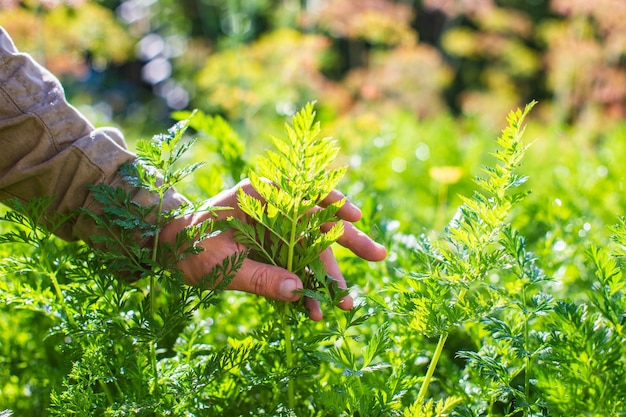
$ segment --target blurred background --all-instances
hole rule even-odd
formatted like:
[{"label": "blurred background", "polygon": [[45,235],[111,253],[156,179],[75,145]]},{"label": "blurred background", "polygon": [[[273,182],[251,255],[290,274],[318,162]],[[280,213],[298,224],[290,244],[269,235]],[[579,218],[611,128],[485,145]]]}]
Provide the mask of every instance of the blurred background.
[{"label": "blurred background", "polygon": [[147,133],[168,125],[171,110],[195,108],[224,115],[230,121],[244,125],[250,134],[256,134],[266,122],[289,113],[313,98],[329,117],[337,118],[372,113],[381,114],[399,109],[422,119],[447,113],[475,117],[487,126],[499,128],[508,111],[535,98],[540,101],[540,116],[555,122],[586,125],[585,129],[600,129],[626,115],[626,73],[623,66],[626,49],[626,3],[622,0],[420,0],[102,0],[0,0],[0,24],[7,29],[22,50],[29,52],[63,80],[70,100],[97,122],[130,125],[132,132]]},{"label": "blurred background", "polygon": [[[475,187],[473,180],[489,158],[509,111],[537,99],[527,134],[530,148],[523,168],[533,192],[514,218],[537,252],[552,251],[566,264],[577,269],[575,247],[593,234],[606,238],[608,226],[626,211],[622,182],[626,173],[622,157],[626,152],[626,3],[622,0],[447,0],[400,1],[384,0],[0,0],[0,24],[11,34],[20,49],[27,52],[61,78],[70,101],[96,125],[119,125],[130,142],[165,131],[172,123],[172,111],[196,109],[226,118],[240,137],[248,159],[264,150],[271,135],[281,135],[283,122],[307,101],[315,100],[322,125],[342,146],[340,162],[351,166],[343,188],[355,202],[370,207],[396,231],[418,234],[423,230],[441,230],[454,213],[462,195],[471,195]],[[207,174],[182,187],[189,196],[202,198],[235,181]],[[206,137],[195,158],[209,160],[217,145]]]}]

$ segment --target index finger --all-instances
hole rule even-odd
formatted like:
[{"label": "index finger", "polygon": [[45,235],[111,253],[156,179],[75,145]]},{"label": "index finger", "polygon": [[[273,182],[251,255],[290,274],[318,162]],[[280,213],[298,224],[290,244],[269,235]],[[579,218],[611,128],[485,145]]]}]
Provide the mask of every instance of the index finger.
[{"label": "index finger", "polygon": [[[341,246],[345,247],[361,258],[370,261],[381,261],[385,259],[387,255],[386,247],[376,242],[350,222],[346,221],[342,221],[344,230],[342,235],[337,241]],[[334,223],[326,223],[321,228],[322,232],[326,232],[331,229]]]},{"label": "index finger", "polygon": [[[362,211],[347,198],[342,207],[338,211],[336,216],[340,218],[349,222],[355,222],[360,220],[362,216]],[[320,202],[320,206],[325,207],[347,197],[344,194],[337,190],[333,190]]]},{"label": "index finger", "polygon": [[387,255],[387,251],[384,246],[376,242],[363,232],[351,223],[344,221],[343,224],[344,228],[344,232],[337,242],[350,250],[356,255],[363,259],[370,261],[381,261],[385,259]]}]

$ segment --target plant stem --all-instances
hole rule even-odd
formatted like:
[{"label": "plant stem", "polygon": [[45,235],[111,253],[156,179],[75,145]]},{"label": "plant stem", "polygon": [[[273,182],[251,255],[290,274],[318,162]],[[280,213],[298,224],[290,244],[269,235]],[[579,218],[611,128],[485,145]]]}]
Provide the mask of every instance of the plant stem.
[{"label": "plant stem", "polygon": [[48,276],[50,277],[52,283],[56,294],[60,304],[67,317],[68,322],[72,327],[76,328],[78,327],[66,303],[59,283],[56,276],[53,272],[48,272]]},{"label": "plant stem", "polygon": [[[530,342],[529,338],[530,332],[529,319],[529,315],[526,306],[526,293],[525,286],[522,290],[522,298],[524,306],[524,341],[526,353],[525,356],[524,382],[525,396],[526,403],[530,405],[530,382],[531,360],[529,349]],[[529,412],[529,408],[524,408],[524,417],[528,416]]]},{"label": "plant stem", "polygon": [[[291,371],[293,364],[294,359],[293,358],[292,336],[291,329],[289,322],[290,310],[290,303],[284,303],[283,320],[284,332],[286,361],[289,372]],[[289,408],[293,410],[295,407],[295,387],[294,382],[291,376],[289,376],[287,382],[287,386],[288,404]]]},{"label": "plant stem", "polygon": [[[156,353],[156,348],[157,340],[150,340],[150,350],[151,364],[153,375],[153,385],[152,390],[155,394],[157,399],[159,395],[158,373]],[[154,277],[153,273],[150,278],[150,311],[149,309],[151,327],[153,325],[155,314],[154,310],[155,300],[155,291],[154,287],[156,283],[155,275]]]},{"label": "plant stem", "polygon": [[[283,322],[285,346],[286,365],[290,372],[293,367],[294,360],[293,356],[292,335],[289,321],[290,311],[290,304],[285,302],[285,307],[283,313]],[[296,216],[300,206],[301,199],[299,197],[294,205],[288,249],[287,269],[292,272],[293,266],[293,260],[296,242],[297,220]],[[289,408],[293,410],[295,407],[295,387],[293,378],[290,376],[287,381],[288,403]]]},{"label": "plant stem", "polygon": [[42,237],[39,237],[36,225],[31,225],[32,229],[38,243],[38,248],[42,251],[40,263],[42,270],[46,272],[52,283],[56,295],[70,325],[75,328],[78,327],[65,301],[61,287],[58,281],[57,276],[51,263],[48,254],[47,245],[50,237],[49,233]]},{"label": "plant stem", "polygon": [[[153,377],[153,384],[152,391],[158,399],[159,396],[159,391],[157,359],[156,355],[157,341],[153,339],[150,343],[150,354]],[[157,221],[156,219],[157,229],[154,238],[151,257],[154,265],[157,259],[158,242],[160,229],[159,223],[160,223],[162,207],[165,190],[162,190],[159,194],[159,199],[157,211]],[[156,301],[156,277],[153,270],[150,276],[150,305],[149,314],[151,327],[153,325],[156,313],[155,309]]]},{"label": "plant stem", "polygon": [[417,399],[417,404],[423,405],[428,388],[433,375],[442,352],[448,336],[448,332],[441,334],[430,364],[419,391]]}]

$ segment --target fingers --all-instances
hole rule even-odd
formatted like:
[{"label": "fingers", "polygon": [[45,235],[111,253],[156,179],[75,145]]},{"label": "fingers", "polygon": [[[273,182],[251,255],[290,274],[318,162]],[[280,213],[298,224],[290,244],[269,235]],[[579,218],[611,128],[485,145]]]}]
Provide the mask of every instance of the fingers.
[{"label": "fingers", "polygon": [[294,294],[294,292],[303,288],[301,280],[294,274],[282,268],[246,259],[227,288],[246,292],[263,296],[282,301],[296,301],[300,298],[300,294]]},{"label": "fingers", "polygon": [[[351,222],[343,221],[344,231],[342,235],[337,242],[341,245],[352,251],[356,255],[365,260],[370,261],[381,261],[385,259],[387,254],[386,248],[373,240],[363,232],[356,227]],[[329,223],[322,226],[321,230],[326,233],[333,225],[333,223]]]},{"label": "fingers", "polygon": [[[348,287],[335,257],[331,248],[327,248],[320,256],[320,258],[324,263],[324,267],[329,275],[337,282],[337,286],[343,290],[347,289]],[[339,304],[339,308],[343,310],[350,310],[354,304],[354,301],[350,295],[344,296]]]},{"label": "fingers", "polygon": [[[293,293],[303,288],[301,280],[294,274],[282,268],[246,259],[227,288],[233,290],[238,290],[282,301],[292,302],[300,299],[300,294]],[[347,286],[336,260],[331,250],[327,249],[320,257],[329,275],[336,279],[338,287],[346,290]],[[323,315],[319,301],[307,297],[304,302],[312,320],[317,321],[322,319]],[[347,294],[341,301],[338,307],[347,311],[353,307],[353,298]]]},{"label": "fingers", "polygon": [[[337,286],[341,289],[347,289],[347,285],[342,273],[341,272],[337,261],[333,254],[331,249],[327,248],[320,256],[320,258],[324,264],[328,275],[337,281]],[[350,295],[346,295],[340,302],[339,307],[344,310],[348,310],[352,308],[354,303],[352,298]]]},{"label": "fingers", "polygon": [[[234,278],[227,288],[233,290],[238,290],[282,301],[291,302],[299,300],[301,295],[293,293],[303,288],[301,280],[294,274],[282,268],[246,259]],[[340,288],[346,289],[346,283],[340,271],[336,260],[329,249],[320,256],[329,274],[335,278]],[[318,321],[322,319],[323,315],[319,301],[307,297],[304,302],[311,320]],[[350,295],[343,297],[339,307],[345,310],[351,309],[353,305],[353,299]]]},{"label": "fingers", "polygon": [[[321,259],[329,276],[336,280],[339,288],[343,289],[347,289],[346,282],[339,268],[337,261],[329,247],[320,256]],[[305,306],[309,312],[309,318],[315,321],[320,321],[323,317],[323,315],[319,301],[311,298],[306,298],[304,302]],[[338,307],[344,310],[350,310],[353,306],[354,302],[352,297],[349,295],[345,295],[339,303]]]},{"label": "fingers", "polygon": [[321,310],[320,301],[310,298],[305,298],[304,304],[307,309],[309,313],[309,318],[314,321],[319,321],[323,319],[323,314]]},{"label": "fingers", "polygon": [[[244,291],[282,301],[292,302],[300,299],[300,294],[293,293],[303,288],[301,280],[294,274],[282,268],[246,259],[229,285],[228,289]],[[331,249],[326,249],[319,258],[323,261],[327,273],[336,280],[339,288],[343,289],[347,288],[346,282],[340,270],[336,259],[333,255]],[[309,317],[315,321],[321,320],[323,315],[319,301],[307,297],[304,302],[305,306],[309,312]],[[352,309],[354,303],[352,297],[348,295],[341,300],[339,307],[344,310]]]},{"label": "fingers", "polygon": [[[337,217],[350,222],[355,222],[360,220],[362,215],[361,210],[356,206],[349,200],[346,200],[343,206],[339,209],[337,213]],[[341,200],[341,199],[346,198],[344,194],[337,190],[333,190],[321,202],[320,205],[324,207],[334,203]]]},{"label": "fingers", "polygon": [[[228,289],[238,290],[282,301],[291,302],[299,300],[302,295],[293,293],[303,288],[302,281],[294,274],[283,268],[246,259],[229,285]],[[343,220],[344,232],[337,242],[358,256],[369,261],[380,261],[386,257],[386,249],[355,227],[352,223],[360,220],[362,215],[360,209],[346,199],[344,205],[337,211],[337,217]],[[249,180],[244,180],[236,186],[217,195],[208,202],[214,205],[232,207],[232,210],[217,212],[217,218],[233,215],[247,221],[248,217],[238,207],[237,190],[242,190],[252,197],[262,200],[261,196],[252,186]],[[242,250],[235,243],[229,231],[202,242],[206,250],[201,257],[204,261],[199,264],[205,269],[217,259],[222,259],[231,251]],[[321,253],[320,257],[328,274],[336,280],[339,288],[346,289],[347,285],[332,251],[328,249]],[[311,319],[317,321],[323,318],[319,301],[305,297],[304,303]],[[334,190],[319,204],[323,207],[346,198],[340,191]],[[345,296],[339,305],[340,309],[349,310],[355,304],[351,296]],[[328,231],[333,224],[322,225],[322,232]]]},{"label": "fingers", "polygon": [[[343,220],[344,228],[344,232],[338,243],[349,249],[356,255],[368,261],[380,261],[386,258],[386,249],[381,245],[375,242],[368,236],[353,225],[352,223],[360,220],[362,215],[361,210],[347,199],[343,206],[337,213],[337,217]],[[344,194],[337,190],[333,190],[321,203],[323,207],[345,198]],[[333,226],[333,222],[322,226],[322,232],[326,232]]]}]

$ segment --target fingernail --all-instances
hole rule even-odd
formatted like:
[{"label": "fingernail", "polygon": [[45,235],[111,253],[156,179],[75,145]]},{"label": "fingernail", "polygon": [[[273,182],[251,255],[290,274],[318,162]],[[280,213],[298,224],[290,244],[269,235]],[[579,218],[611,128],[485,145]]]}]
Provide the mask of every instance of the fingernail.
[{"label": "fingernail", "polygon": [[280,285],[279,292],[282,298],[287,299],[292,299],[294,295],[293,293],[298,289],[298,284],[295,279],[288,278],[283,281]]}]

